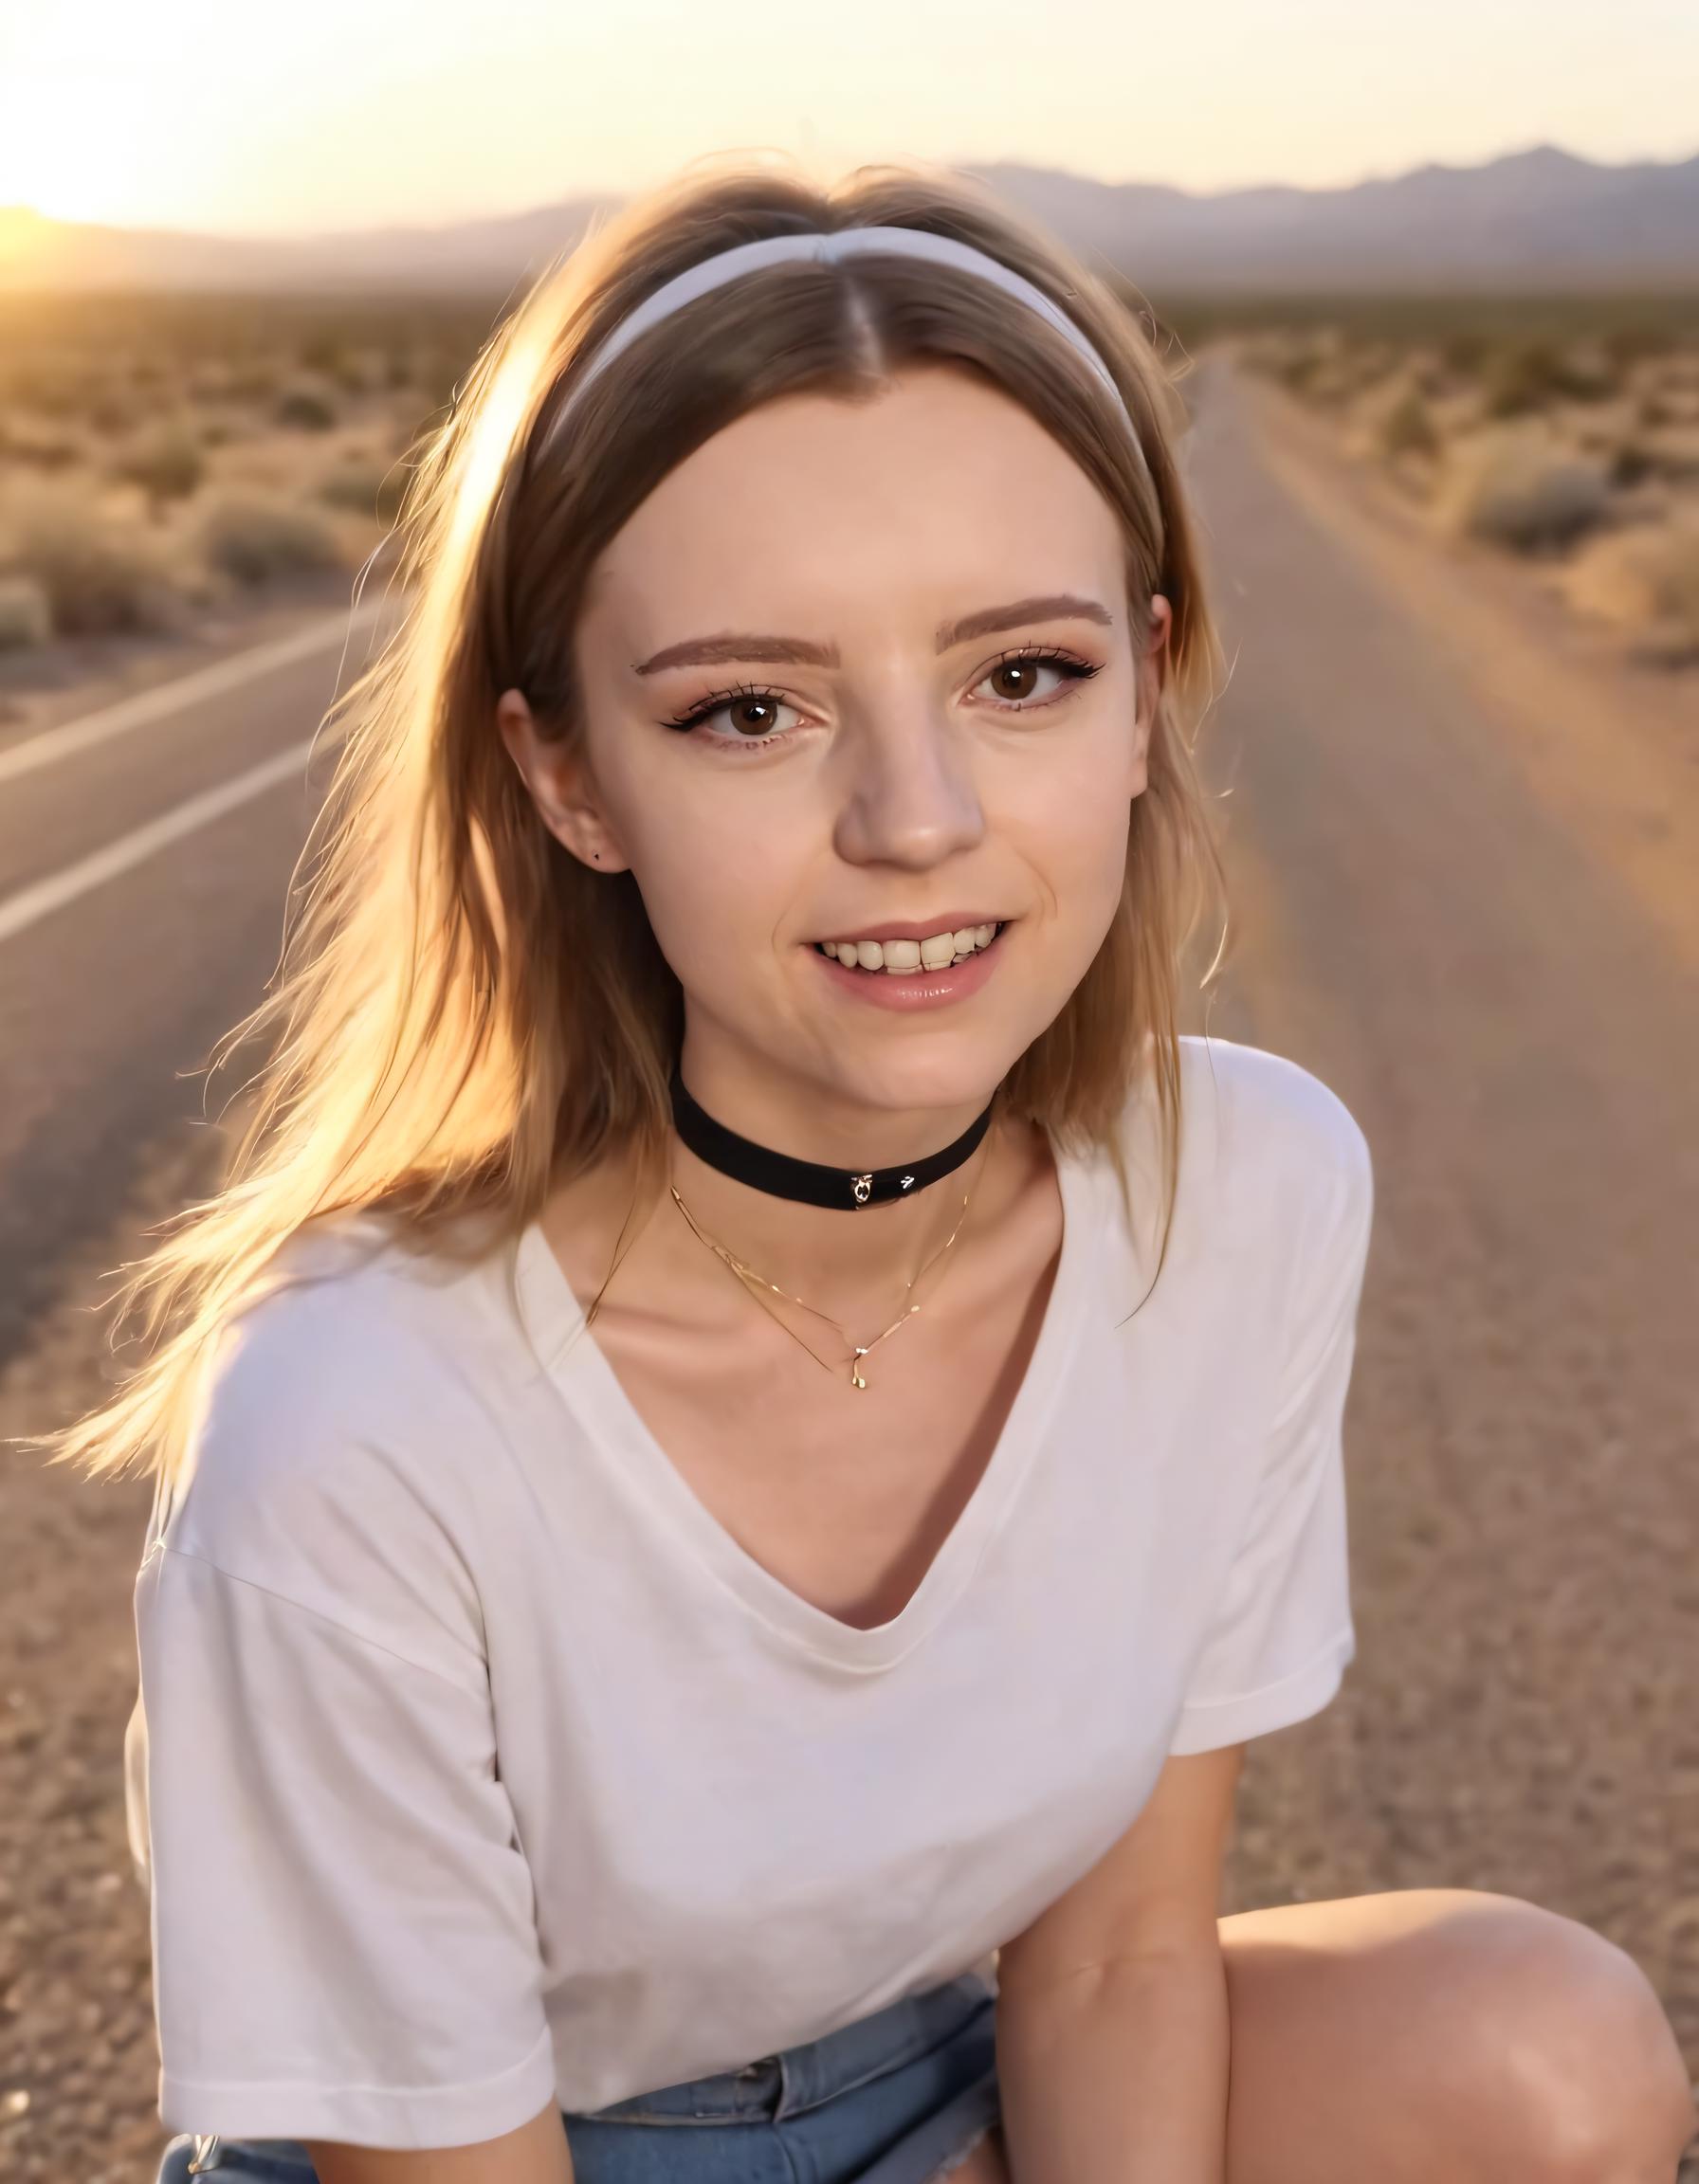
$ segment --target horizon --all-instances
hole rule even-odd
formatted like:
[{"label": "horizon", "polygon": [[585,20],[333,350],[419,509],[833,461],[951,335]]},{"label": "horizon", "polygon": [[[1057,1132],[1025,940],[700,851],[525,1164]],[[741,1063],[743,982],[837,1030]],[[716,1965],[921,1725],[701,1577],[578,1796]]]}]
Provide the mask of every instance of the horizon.
[{"label": "horizon", "polygon": [[825,177],[886,158],[914,157],[950,167],[1017,165],[1117,187],[1141,184],[1211,197],[1251,189],[1346,190],[1432,166],[1471,170],[1544,147],[1600,167],[1684,162],[1696,152],[1688,85],[1699,72],[1699,12],[1659,0],[1624,0],[1605,42],[1579,0],[1387,4],[1368,22],[1345,0],[1293,0],[1276,14],[1251,0],[1201,0],[1181,25],[1135,20],[1105,0],[1064,0],[1036,48],[1027,9],[1004,0],[938,0],[920,17],[897,0],[865,0],[852,26],[799,21],[780,0],[740,0],[708,22],[675,0],[630,0],[615,22],[540,21],[522,0],[488,0],[474,23],[440,2],[299,0],[256,64],[243,29],[208,0],[162,0],[143,16],[117,0],[89,0],[78,10],[0,25],[0,206],[47,221],[264,243],[400,227],[427,229],[519,215],[588,196],[629,197],[706,154],[775,152]]},{"label": "horizon", "polygon": [[[596,196],[615,197],[625,192],[593,188],[443,219],[382,219],[349,228],[239,230],[206,227],[183,227],[172,223],[64,218],[27,202],[0,201],[0,223],[27,222],[56,227],[99,228],[119,234],[169,236],[191,240],[260,246],[324,243],[364,233],[417,232],[524,219]],[[1680,166],[1699,158],[1699,145],[1663,156],[1637,154],[1608,161],[1550,140],[1507,147],[1475,160],[1424,159],[1401,170],[1370,173],[1335,183],[1298,183],[1270,178],[1229,184],[1216,189],[1187,189],[1156,177],[1116,181],[1064,167],[1039,167],[1034,161],[977,161],[973,164],[1015,166],[1105,188],[1155,188],[1199,199],[1225,198],[1251,192],[1288,190],[1317,196],[1341,192],[1371,183],[1395,183],[1425,171],[1473,172],[1520,158],[1551,154],[1603,170],[1639,166]],[[0,256],[7,239],[0,226]]]}]

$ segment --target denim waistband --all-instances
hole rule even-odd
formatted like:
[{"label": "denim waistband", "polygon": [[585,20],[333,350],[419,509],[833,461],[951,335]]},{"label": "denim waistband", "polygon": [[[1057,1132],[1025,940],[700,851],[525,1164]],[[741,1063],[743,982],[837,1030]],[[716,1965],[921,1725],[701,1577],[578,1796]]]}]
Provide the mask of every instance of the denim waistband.
[{"label": "denim waistband", "polygon": [[632,2096],[593,2112],[594,2119],[616,2121],[781,2119],[803,2111],[916,2059],[964,2029],[992,2001],[994,1991],[977,1972],[968,1972],[952,1980],[893,2003],[820,2038],[716,2075]]}]

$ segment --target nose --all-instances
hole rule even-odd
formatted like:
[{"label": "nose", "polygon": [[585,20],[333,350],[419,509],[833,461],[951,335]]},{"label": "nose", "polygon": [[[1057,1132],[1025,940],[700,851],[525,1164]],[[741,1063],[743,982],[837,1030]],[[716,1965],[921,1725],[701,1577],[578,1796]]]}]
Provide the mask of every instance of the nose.
[{"label": "nose", "polygon": [[888,864],[919,871],[932,867],[980,842],[986,827],[973,763],[971,730],[955,722],[936,705],[918,701],[886,707],[844,746],[846,782],[834,829],[834,846],[851,864]]}]

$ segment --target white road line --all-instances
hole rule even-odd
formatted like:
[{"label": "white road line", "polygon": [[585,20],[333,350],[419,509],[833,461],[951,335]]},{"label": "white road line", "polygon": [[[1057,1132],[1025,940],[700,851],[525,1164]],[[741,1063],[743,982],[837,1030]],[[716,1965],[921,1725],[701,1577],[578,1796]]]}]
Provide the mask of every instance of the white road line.
[{"label": "white road line", "polygon": [[[14,937],[54,912],[283,781],[301,776],[320,738],[313,737],[279,754],[228,781],[191,798],[98,851],[0,901],[0,943]],[[326,737],[320,749],[332,748],[338,738]]]},{"label": "white road line", "polygon": [[282,639],[251,648],[185,676],[136,694],[90,715],[48,728],[8,748],[0,748],[0,784],[38,769],[69,758],[90,747],[265,676],[283,665],[330,649],[367,630],[388,603],[382,596],[356,608],[323,617]]}]

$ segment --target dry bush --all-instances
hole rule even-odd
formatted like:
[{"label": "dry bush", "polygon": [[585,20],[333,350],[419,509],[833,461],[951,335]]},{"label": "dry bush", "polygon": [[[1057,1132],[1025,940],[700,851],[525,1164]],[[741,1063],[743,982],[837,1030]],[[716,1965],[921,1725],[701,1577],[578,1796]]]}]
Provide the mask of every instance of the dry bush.
[{"label": "dry bush", "polygon": [[1603,463],[1567,447],[1547,425],[1532,418],[1489,426],[1449,446],[1432,503],[1434,520],[1447,533],[1469,536],[1520,553],[1538,553],[1563,547],[1605,519],[1609,499],[1609,470]]},{"label": "dry bush", "polygon": [[62,472],[82,464],[88,452],[86,443],[61,419],[49,417],[42,413],[21,409],[9,411],[0,429],[0,454],[13,466],[22,465],[43,473]]},{"label": "dry bush", "polygon": [[195,359],[186,369],[183,381],[183,392],[192,402],[210,405],[223,405],[241,398],[236,371],[229,360],[218,356]]},{"label": "dry bush", "polygon": [[1699,422],[1699,350],[1656,355],[1637,360],[1624,377],[1624,390],[1636,405],[1640,422],[1653,426]]},{"label": "dry bush", "polygon": [[341,541],[335,526],[309,508],[282,495],[231,489],[212,495],[200,512],[194,537],[207,566],[243,586],[257,587],[276,578],[338,567],[345,561]]},{"label": "dry bush", "polygon": [[1699,658],[1699,511],[1673,511],[1665,520],[1612,530],[1588,542],[1563,573],[1562,591],[1573,608],[1634,634],[1648,654],[1672,663]]},{"label": "dry bush", "polygon": [[110,387],[91,399],[84,414],[84,421],[91,431],[104,438],[117,439],[136,430],[145,418],[146,408],[122,388]]},{"label": "dry bush", "polygon": [[1439,450],[1439,436],[1415,371],[1407,366],[1368,387],[1356,404],[1346,444],[1355,452],[1390,464],[1408,455],[1435,458]]},{"label": "dry bush", "polygon": [[225,369],[223,389],[219,398],[236,401],[269,402],[277,395],[282,382],[281,373],[276,361],[265,356],[244,356],[231,361]]},{"label": "dry bush", "polygon": [[1448,371],[1442,354],[1435,345],[1415,349],[1407,358],[1407,368],[1413,384],[1423,397],[1431,401],[1455,391],[1455,375]]},{"label": "dry bush", "polygon": [[115,474],[141,487],[155,513],[171,500],[187,498],[197,490],[207,472],[206,452],[201,439],[183,420],[161,420],[123,451],[115,464]]},{"label": "dry bush", "polygon": [[399,464],[386,464],[369,457],[350,457],[327,473],[318,486],[318,497],[329,506],[353,511],[376,520],[387,527],[395,522],[407,481],[407,473]]},{"label": "dry bush", "polygon": [[327,391],[311,382],[299,382],[287,388],[279,396],[272,410],[273,420],[282,427],[317,431],[333,429],[338,422],[337,407]]},{"label": "dry bush", "polygon": [[1617,390],[1618,382],[1612,359],[1599,345],[1581,343],[1563,345],[1539,338],[1495,346],[1483,358],[1480,373],[1485,415],[1497,421],[1544,410],[1561,401],[1602,401]]},{"label": "dry bush", "polygon": [[341,349],[329,368],[329,375],[343,392],[356,396],[383,392],[390,380],[390,356],[382,347],[367,345]]},{"label": "dry bush", "polygon": [[1635,444],[1642,452],[1647,468],[1653,473],[1675,482],[1690,482],[1699,478],[1699,424],[1672,422],[1644,428],[1635,434]]},{"label": "dry bush", "polygon": [[47,598],[54,632],[64,635],[175,628],[185,599],[193,588],[192,573],[184,567],[168,537],[155,531],[133,498],[103,492],[87,477],[12,480],[0,501],[0,573],[33,578]]},{"label": "dry bush", "polygon": [[27,648],[47,643],[53,634],[51,605],[44,586],[36,577],[21,574],[0,575],[0,651]]},{"label": "dry bush", "polygon": [[1613,398],[1589,405],[1563,408],[1554,419],[1554,425],[1577,448],[1610,459],[1636,437],[1635,405],[1620,392]]}]

